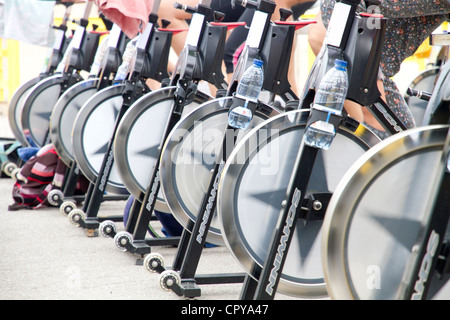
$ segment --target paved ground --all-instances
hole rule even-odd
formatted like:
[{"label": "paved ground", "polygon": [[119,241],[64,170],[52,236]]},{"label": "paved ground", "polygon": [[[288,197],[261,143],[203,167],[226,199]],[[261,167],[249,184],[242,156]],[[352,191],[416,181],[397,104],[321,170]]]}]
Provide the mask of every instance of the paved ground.
[{"label": "paved ground", "polygon": [[[141,266],[135,264],[138,256],[119,251],[115,246],[113,239],[102,237],[88,238],[84,229],[71,225],[66,215],[61,214],[57,208],[47,208],[39,210],[30,210],[8,211],[6,207],[13,202],[11,195],[13,180],[3,177],[0,181],[0,300],[9,299],[161,299],[181,299],[172,292],[165,292],[159,287],[157,274],[150,274]],[[205,249],[198,269],[198,273],[221,272],[242,272],[241,268],[225,247]],[[216,299],[233,300],[238,299],[242,284],[222,285],[202,286],[202,296],[198,299]],[[112,201],[102,203],[99,215],[119,215],[123,213],[125,201]],[[6,106],[0,103],[0,137],[12,137],[6,117]],[[154,247],[152,252],[158,252],[164,257],[166,265],[170,266],[176,252],[175,247]],[[118,232],[123,229],[123,223],[117,223]]]},{"label": "paved ground", "polygon": [[[57,208],[34,210],[7,211],[7,205],[11,203],[12,179],[0,179],[0,299],[149,299],[180,299],[175,294],[163,291],[159,288],[157,275],[148,273],[142,266],[136,265],[137,256],[117,250],[113,240],[104,237],[88,238],[84,229],[71,225],[66,215],[61,214]],[[199,268],[199,272],[209,272],[213,270],[218,272],[241,271],[233,258],[224,247],[205,250]],[[241,284],[214,286],[202,286],[202,299],[238,299]],[[124,206],[124,201],[105,203],[100,210],[102,214],[119,214]],[[174,247],[154,247],[153,251],[162,254],[169,267],[176,252]],[[121,224],[117,223],[120,231]]]}]

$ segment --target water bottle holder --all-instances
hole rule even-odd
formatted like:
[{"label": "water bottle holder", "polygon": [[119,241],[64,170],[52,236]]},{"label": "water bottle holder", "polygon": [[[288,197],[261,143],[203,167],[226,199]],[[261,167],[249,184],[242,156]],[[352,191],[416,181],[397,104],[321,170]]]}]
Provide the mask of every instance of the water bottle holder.
[{"label": "water bottle holder", "polygon": [[314,123],[315,122],[319,121],[323,121],[327,122],[331,124],[335,127],[335,131],[337,132],[340,125],[341,125],[343,118],[343,116],[341,115],[330,113],[324,110],[321,110],[310,107],[310,114],[307,123],[307,127]]},{"label": "water bottle holder", "polygon": [[[233,94],[231,103],[229,107],[229,111],[237,107],[244,107],[246,102],[246,100],[239,97],[238,98],[234,92]],[[258,104],[258,102],[248,101],[247,108],[249,108],[252,112],[252,114],[254,114],[257,108]]]}]

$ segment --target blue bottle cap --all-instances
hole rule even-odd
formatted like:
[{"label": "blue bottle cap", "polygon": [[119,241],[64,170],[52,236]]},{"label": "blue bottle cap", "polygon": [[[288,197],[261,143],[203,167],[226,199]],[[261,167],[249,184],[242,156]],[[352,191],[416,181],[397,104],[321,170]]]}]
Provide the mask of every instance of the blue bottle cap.
[{"label": "blue bottle cap", "polygon": [[259,67],[262,67],[263,63],[263,61],[258,59],[254,59],[253,62],[253,64]]},{"label": "blue bottle cap", "polygon": [[347,67],[347,61],[338,59],[335,59],[335,66],[339,68],[346,69]]}]

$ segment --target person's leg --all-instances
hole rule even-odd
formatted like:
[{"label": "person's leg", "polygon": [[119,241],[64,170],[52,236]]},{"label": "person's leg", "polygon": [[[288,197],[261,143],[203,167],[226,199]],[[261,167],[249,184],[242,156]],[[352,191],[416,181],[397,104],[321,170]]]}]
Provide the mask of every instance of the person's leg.
[{"label": "person's leg", "polygon": [[[175,9],[174,7],[174,3],[178,2],[182,4],[194,7],[198,4],[198,0],[162,0],[160,6],[159,13],[158,11],[159,20],[164,19],[170,21],[169,27],[172,29],[188,29],[189,26],[186,20],[191,19],[191,14],[187,13],[183,10]],[[180,54],[184,46],[185,40],[187,35],[187,31],[181,32],[174,35],[172,41],[172,47],[177,55]],[[161,25],[162,25],[160,20],[159,23]]]},{"label": "person's leg", "polygon": [[[279,9],[283,8],[292,10],[293,16],[288,20],[296,20],[317,1],[305,0],[275,0],[277,6],[272,17],[273,22],[280,19]],[[299,95],[297,83],[297,78],[295,72],[296,56],[295,52],[296,44],[296,37],[294,37],[294,42],[292,48],[289,67],[288,72],[288,80],[291,86],[292,91],[297,95]]]},{"label": "person's leg", "polygon": [[229,82],[234,71],[234,67],[241,52],[244,44],[245,44],[248,32],[248,26],[250,26],[253,17],[254,11],[253,9],[246,9],[242,14],[238,20],[238,22],[245,22],[247,26],[241,26],[236,28],[232,30],[229,36],[225,45],[224,58],[224,62],[226,70],[228,83]]},{"label": "person's leg", "polygon": [[311,24],[308,28],[308,41],[311,48],[313,52],[316,56],[318,55],[322,47],[324,38],[325,38],[327,30],[323,24],[321,17],[321,12],[319,11],[315,17],[314,19],[318,22],[314,24]]},{"label": "person's leg", "polygon": [[[248,33],[248,26],[250,26],[254,11],[253,9],[246,9],[239,18],[239,21],[243,21],[247,23],[247,27],[239,27],[233,30],[227,41],[225,48],[224,60],[227,74],[228,81],[230,81],[236,63],[245,43]],[[306,0],[276,0],[276,8],[271,18],[272,22],[280,19],[279,9],[284,8],[291,9],[294,5],[296,9],[295,13],[297,18],[303,12],[312,5],[316,1]],[[288,79],[293,91],[297,94],[297,90],[295,72],[295,52],[294,54],[295,43],[293,47],[290,60],[290,64],[288,74]]]}]

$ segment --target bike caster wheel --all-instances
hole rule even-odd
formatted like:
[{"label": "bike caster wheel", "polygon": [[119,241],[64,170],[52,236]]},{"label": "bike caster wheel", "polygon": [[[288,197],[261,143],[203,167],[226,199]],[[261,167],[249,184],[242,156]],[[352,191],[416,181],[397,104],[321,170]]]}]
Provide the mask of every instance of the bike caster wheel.
[{"label": "bike caster wheel", "polygon": [[57,206],[63,201],[64,195],[62,191],[57,189],[53,189],[55,190],[51,190],[47,196],[47,199],[50,204],[50,205]]},{"label": "bike caster wheel", "polygon": [[114,241],[117,248],[122,251],[127,251],[127,245],[131,243],[132,242],[132,238],[131,234],[125,231],[124,231],[117,233],[114,237]]},{"label": "bike caster wheel", "polygon": [[16,164],[13,162],[6,162],[2,165],[2,169],[3,171],[7,176],[12,177],[12,174],[14,170],[18,168],[17,164]]},{"label": "bike caster wheel", "polygon": [[71,211],[68,217],[69,217],[69,221],[73,224],[78,226],[82,223],[81,222],[85,220],[86,216],[84,212],[82,210],[78,209],[75,209]]},{"label": "bike caster wheel", "polygon": [[109,238],[113,238],[116,233],[116,227],[113,221],[109,220],[106,220],[102,222],[99,227],[100,232],[104,237]]},{"label": "bike caster wheel", "polygon": [[73,210],[77,209],[76,203],[72,201],[66,201],[62,203],[60,207],[60,212],[64,214],[70,214]]},{"label": "bike caster wheel", "polygon": [[151,253],[145,257],[143,262],[145,269],[151,273],[157,273],[159,268],[164,268],[164,262],[163,258],[160,254],[156,253]]},{"label": "bike caster wheel", "polygon": [[181,278],[178,272],[171,270],[167,270],[162,273],[161,272],[159,279],[160,288],[166,291],[171,291],[171,288],[176,284],[180,285],[181,281]]},{"label": "bike caster wheel", "polygon": [[15,180],[16,182],[19,178],[18,175],[21,170],[21,168],[16,168],[12,171],[11,176],[11,178]]}]

